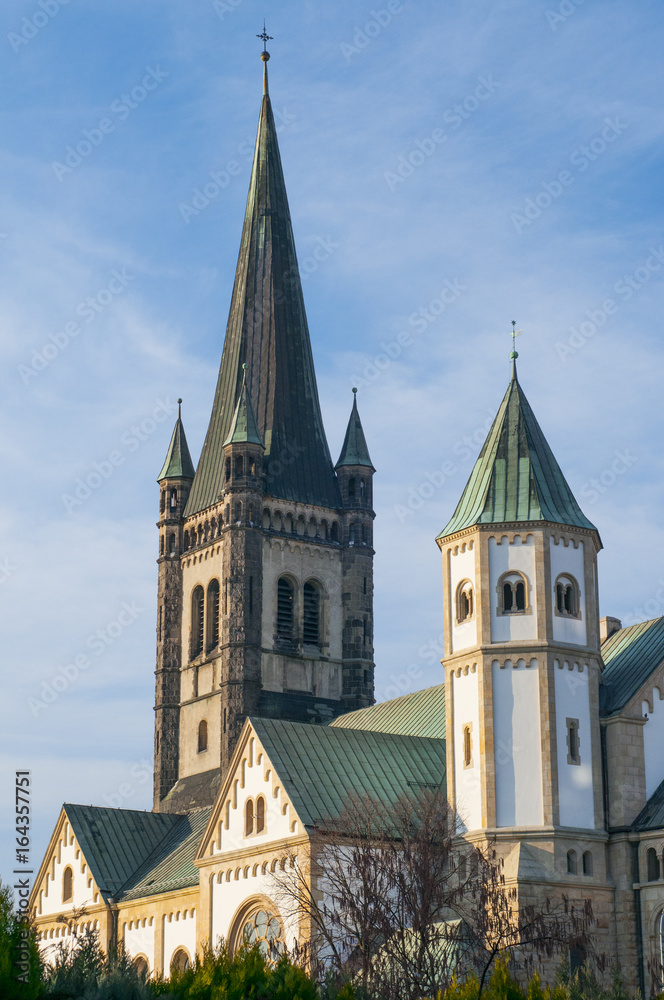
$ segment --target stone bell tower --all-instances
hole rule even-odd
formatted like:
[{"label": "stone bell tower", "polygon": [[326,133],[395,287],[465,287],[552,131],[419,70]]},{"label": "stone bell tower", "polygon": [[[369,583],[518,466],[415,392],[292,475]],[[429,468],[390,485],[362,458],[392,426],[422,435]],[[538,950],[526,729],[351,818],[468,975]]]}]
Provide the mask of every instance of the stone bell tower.
[{"label": "stone bell tower", "polygon": [[[178,812],[211,804],[247,714],[320,724],[341,713],[373,703],[373,469],[355,400],[337,467],[332,464],[319,403],[311,347],[288,204],[267,80],[268,53],[263,51],[264,86],[252,172],[220,370],[208,429],[195,473],[190,461],[178,479],[168,458],[161,488],[178,490],[177,507],[164,511],[160,560],[160,624],[157,675],[154,810]],[[185,442],[180,420],[173,437]]]}]

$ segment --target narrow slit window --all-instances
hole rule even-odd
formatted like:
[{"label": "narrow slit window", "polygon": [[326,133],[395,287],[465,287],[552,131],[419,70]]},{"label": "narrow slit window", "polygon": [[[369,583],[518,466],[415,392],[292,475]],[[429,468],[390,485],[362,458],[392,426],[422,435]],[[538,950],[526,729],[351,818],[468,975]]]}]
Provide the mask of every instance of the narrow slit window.
[{"label": "narrow slit window", "polygon": [[320,594],[317,586],[310,582],[304,584],[303,595],[303,643],[311,645],[318,645],[320,640]]},{"label": "narrow slit window", "polygon": [[578,873],[578,869],[576,852],[573,850],[569,850],[567,853],[567,870],[568,874],[576,875]]},{"label": "narrow slit window", "polygon": [[198,754],[207,751],[208,747],[208,726],[206,720],[201,720],[198,729]]},{"label": "narrow slit window", "polygon": [[581,763],[580,754],[579,720],[568,718],[566,722],[567,731],[568,763],[577,765]]},{"label": "narrow slit window", "polygon": [[593,875],[593,862],[592,853],[589,851],[585,851],[582,856],[582,868],[584,876],[588,877]]},{"label": "narrow slit window", "polygon": [[293,637],[294,613],[294,590],[292,582],[283,576],[278,582],[277,595],[277,637],[283,640],[287,640],[291,641]]},{"label": "narrow slit window", "polygon": [[248,836],[254,833],[254,805],[252,799],[247,799],[245,806],[245,836]]},{"label": "narrow slit window", "polygon": [[463,748],[464,768],[472,768],[473,764],[472,751],[472,724],[468,724],[463,727]]},{"label": "narrow slit window", "polygon": [[214,579],[208,584],[207,601],[207,651],[209,652],[215,649],[219,644],[219,621],[220,599],[220,588],[218,580]]},{"label": "narrow slit window", "polygon": [[63,874],[62,891],[62,895],[63,903],[72,901],[73,897],[73,872],[71,867],[67,866],[64,870]]},{"label": "narrow slit window", "polygon": [[659,881],[660,877],[660,862],[655,849],[653,848],[649,848],[646,856],[647,878],[647,882]]},{"label": "narrow slit window", "polygon": [[192,596],[191,653],[192,657],[196,657],[203,651],[204,633],[204,594],[202,586],[197,586],[194,590]]},{"label": "narrow slit window", "polygon": [[265,828],[265,800],[263,796],[259,796],[256,801],[256,833],[264,832]]}]

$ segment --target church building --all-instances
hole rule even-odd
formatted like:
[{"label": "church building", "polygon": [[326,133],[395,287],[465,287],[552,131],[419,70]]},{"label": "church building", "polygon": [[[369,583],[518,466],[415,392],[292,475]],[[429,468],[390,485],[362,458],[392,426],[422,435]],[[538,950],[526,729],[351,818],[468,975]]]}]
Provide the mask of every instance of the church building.
[{"label": "church building", "polygon": [[138,965],[159,976],[191,962],[207,943],[253,941],[278,951],[306,941],[307,925],[280,911],[272,877],[287,853],[306,857],[314,830],[340,815],[354,794],[378,796],[388,806],[422,785],[445,787],[470,844],[494,841],[521,905],[564,894],[574,901],[592,899],[597,948],[618,960],[627,984],[651,994],[651,969],[664,959],[664,617],[622,629],[619,620],[599,617],[597,556],[602,546],[598,530],[581,511],[523,392],[514,356],[507,390],[459,503],[437,540],[442,558],[445,649],[439,685],[374,705],[373,614],[373,468],[354,395],[341,455],[333,464],[322,420],[292,228],[267,82],[268,53],[264,51],[264,91],[240,250],[213,408],[200,459],[193,463],[179,413],[159,480],[158,595],[153,811],[64,804],[34,886],[30,905],[45,956],[86,925],[96,929],[105,948],[121,942]]}]

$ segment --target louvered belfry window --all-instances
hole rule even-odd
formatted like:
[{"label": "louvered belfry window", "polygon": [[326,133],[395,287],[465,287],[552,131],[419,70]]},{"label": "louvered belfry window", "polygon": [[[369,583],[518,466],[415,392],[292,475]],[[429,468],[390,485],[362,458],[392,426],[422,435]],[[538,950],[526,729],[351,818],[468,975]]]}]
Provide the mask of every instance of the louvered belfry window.
[{"label": "louvered belfry window", "polygon": [[202,586],[197,586],[194,590],[192,596],[191,651],[192,657],[196,657],[203,651],[204,633],[204,594]]},{"label": "louvered belfry window", "polygon": [[304,586],[303,593],[303,642],[306,644],[315,645],[319,645],[320,617],[320,604],[319,591],[315,584],[307,582]]},{"label": "louvered belfry window", "polygon": [[294,611],[294,591],[292,583],[286,578],[282,577],[278,582],[277,605],[277,637],[284,640],[293,640]]},{"label": "louvered belfry window", "polygon": [[215,579],[210,582],[207,593],[207,621],[208,625],[207,646],[207,651],[209,652],[215,649],[219,643],[219,617],[220,589],[218,580]]}]

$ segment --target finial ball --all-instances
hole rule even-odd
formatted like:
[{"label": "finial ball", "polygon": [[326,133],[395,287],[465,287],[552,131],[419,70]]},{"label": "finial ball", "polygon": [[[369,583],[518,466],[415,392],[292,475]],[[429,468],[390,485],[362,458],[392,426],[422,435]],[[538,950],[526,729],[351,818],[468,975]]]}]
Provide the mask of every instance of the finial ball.
[{"label": "finial ball", "polygon": [[353,393],[357,395],[358,389],[357,387],[353,387],[352,390]]},{"label": "finial ball", "polygon": [[513,350],[510,354],[510,358],[511,360],[515,360],[519,357],[518,352],[514,351]]},{"label": "finial ball", "polygon": [[265,62],[269,61],[270,57],[270,53],[266,50],[264,50],[261,54],[260,56],[261,60]]},{"label": "finial ball", "polygon": [[182,398],[178,398],[177,402],[179,406],[183,402]]}]

